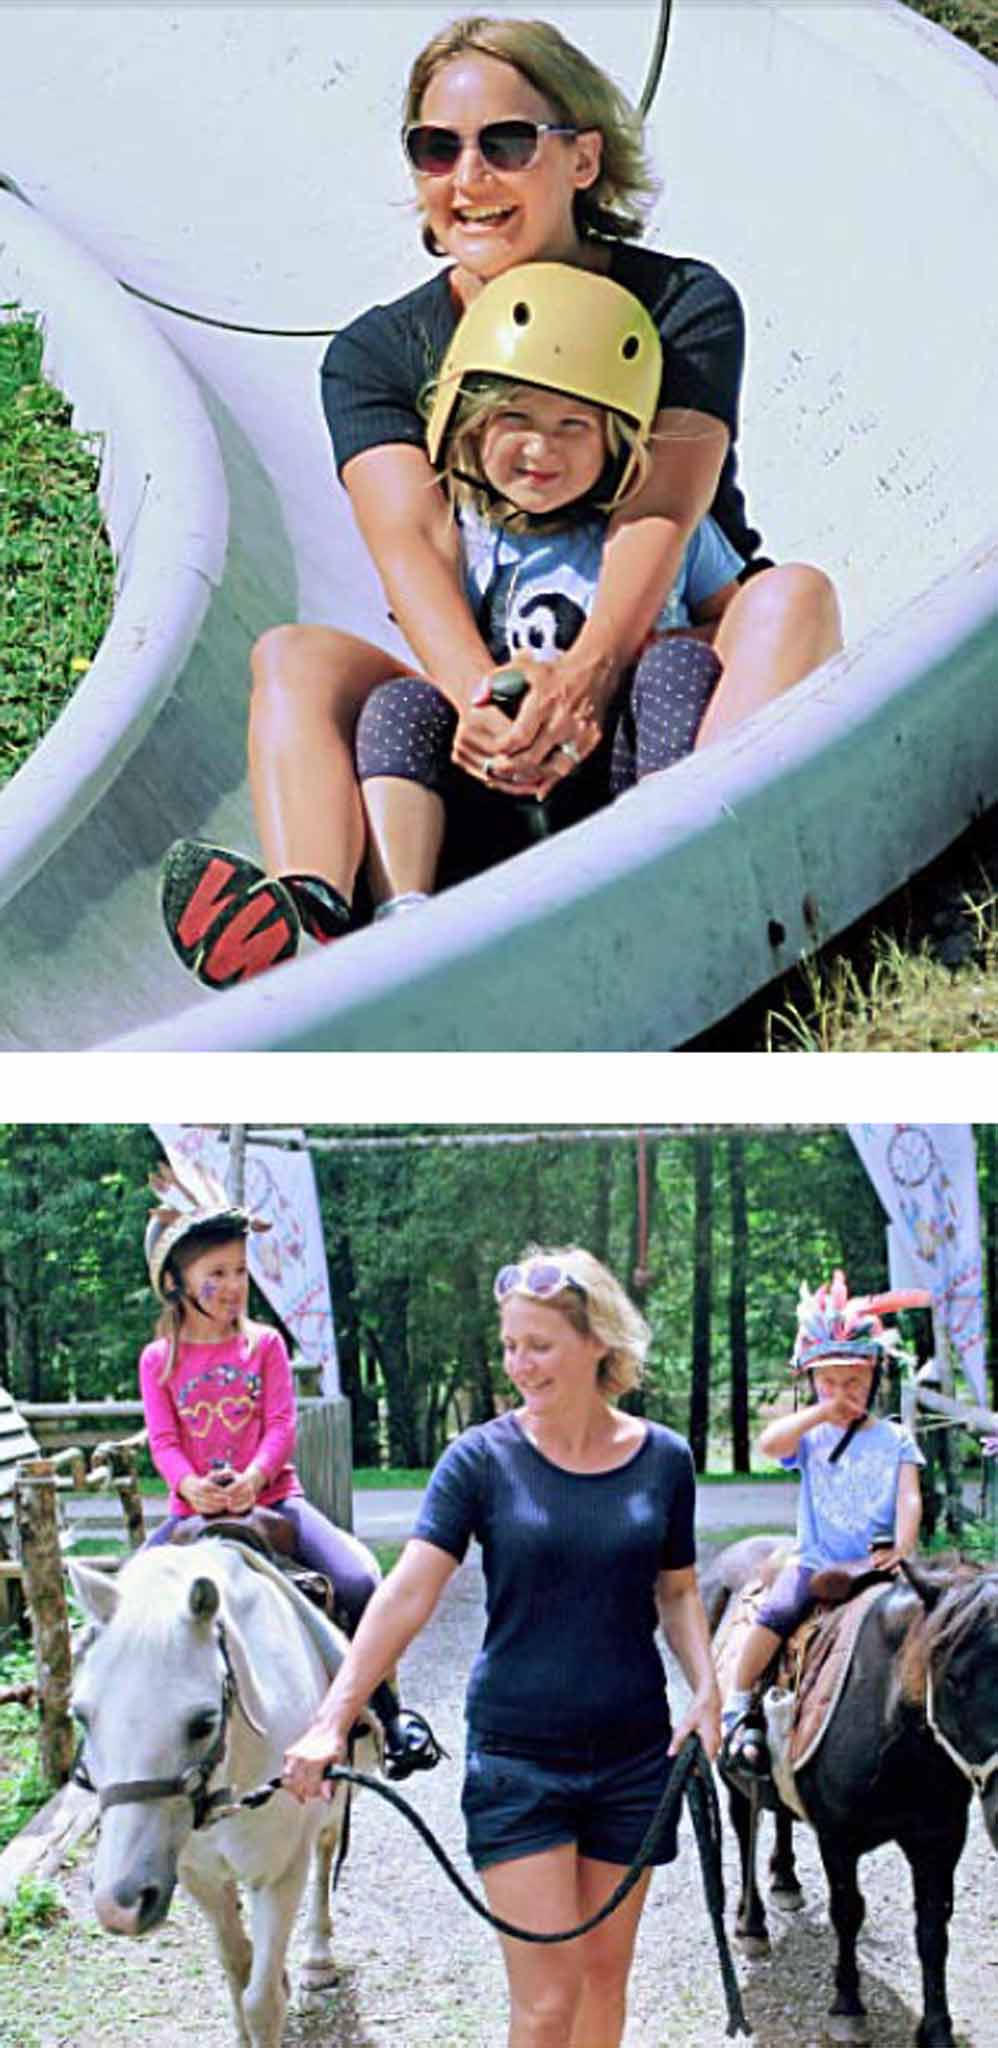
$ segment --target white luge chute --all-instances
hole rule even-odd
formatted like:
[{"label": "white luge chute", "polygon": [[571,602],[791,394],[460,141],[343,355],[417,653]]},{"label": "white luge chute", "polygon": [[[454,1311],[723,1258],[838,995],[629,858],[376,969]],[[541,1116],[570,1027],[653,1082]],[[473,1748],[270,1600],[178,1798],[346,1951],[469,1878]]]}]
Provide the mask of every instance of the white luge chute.
[{"label": "white luge chute", "polygon": [[[843,593],[847,651],[727,740],[578,828],[437,900],[396,930],[370,930],[220,997],[203,994],[176,963],[159,926],[156,880],[165,845],[182,833],[255,849],[244,762],[247,652],[258,631],[293,618],[335,623],[401,649],[333,471],[317,390],[324,335],[376,299],[388,300],[427,275],[396,134],[409,60],[447,15],[441,8],[7,8],[0,99],[1,167],[32,203],[0,198],[0,296],[8,297],[4,229],[17,208],[19,236],[56,231],[108,274],[223,327],[131,302],[135,324],[176,354],[218,441],[228,502],[228,550],[190,643],[167,677],[159,708],[83,789],[52,736],[48,824],[30,852],[4,830],[20,777],[0,797],[0,1044],[13,1047],[550,1049],[674,1047],[880,899],[953,839],[998,789],[998,559],[993,480],[998,470],[998,300],[990,258],[998,200],[995,69],[891,0],[865,6],[677,3],[665,68],[649,124],[664,186],[648,241],[714,261],[739,289],[749,316],[741,472],[769,553],[826,567]],[[655,7],[544,9],[637,97],[653,45]],[[196,434],[175,430],[163,475],[167,495],[194,488]],[[72,398],[74,307],[51,317]],[[163,391],[143,372],[147,426],[162,425]],[[163,605],[173,605],[174,557],[164,554]],[[132,342],[115,359],[132,382]]]}]

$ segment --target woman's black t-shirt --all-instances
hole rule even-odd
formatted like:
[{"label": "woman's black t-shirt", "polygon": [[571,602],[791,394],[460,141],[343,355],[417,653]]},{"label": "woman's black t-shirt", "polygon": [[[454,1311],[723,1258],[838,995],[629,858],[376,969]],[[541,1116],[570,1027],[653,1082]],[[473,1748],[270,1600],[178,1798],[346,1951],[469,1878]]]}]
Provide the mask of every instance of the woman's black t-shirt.
[{"label": "woman's black t-shirt", "polygon": [[644,1441],[626,1464],[605,1472],[579,1475],[554,1464],[533,1446],[511,1413],[470,1428],[445,1451],[434,1472],[413,1534],[462,1560],[472,1536],[481,1544],[487,1599],[486,1633],[469,1680],[466,1714],[475,1735],[560,1738],[568,1749],[603,1740],[625,1729],[666,1729],[668,1716],[663,1667],[656,1643],[655,1583],[660,1571],[686,1568],[694,1562],[694,1474],[689,1446],[661,1424],[647,1423]]},{"label": "woman's black t-shirt", "polygon": [[[696,258],[667,255],[627,243],[614,243],[608,275],[643,302],[658,327],[663,349],[662,406],[694,408],[720,420],[729,428],[731,439],[711,512],[745,562],[758,551],[761,536],[749,526],[737,474],[738,405],[744,358],[744,318],[738,294],[719,272]],[[370,448],[395,443],[424,446],[427,425],[417,405],[421,391],[436,375],[460,316],[449,288],[449,270],[436,276],[390,304],[373,306],[331,339],[322,365],[322,394],[338,474],[354,456]]]}]

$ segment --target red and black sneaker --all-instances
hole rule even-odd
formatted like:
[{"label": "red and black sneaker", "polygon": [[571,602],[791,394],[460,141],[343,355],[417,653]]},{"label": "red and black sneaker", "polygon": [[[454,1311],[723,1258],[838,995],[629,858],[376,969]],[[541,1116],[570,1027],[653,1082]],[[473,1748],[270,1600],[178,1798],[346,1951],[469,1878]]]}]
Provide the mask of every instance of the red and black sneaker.
[{"label": "red and black sneaker", "polygon": [[177,956],[205,987],[220,990],[247,980],[297,953],[302,926],[293,901],[284,884],[241,855],[194,840],[178,840],[168,850],[161,873],[161,904],[167,932]]}]

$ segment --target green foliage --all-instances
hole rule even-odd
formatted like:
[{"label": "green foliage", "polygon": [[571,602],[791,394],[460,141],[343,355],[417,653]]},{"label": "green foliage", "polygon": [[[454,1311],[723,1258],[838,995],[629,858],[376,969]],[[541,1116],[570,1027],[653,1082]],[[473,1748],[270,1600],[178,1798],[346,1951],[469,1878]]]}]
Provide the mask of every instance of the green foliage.
[{"label": "green foliage", "polygon": [[[315,1154],[344,1386],[352,1405],[358,1483],[419,1485],[447,1438],[468,1422],[486,1418],[507,1396],[492,1287],[496,1269],[531,1243],[585,1242],[632,1287],[638,1262],[635,1138],[569,1140],[523,1132],[524,1143],[463,1146],[421,1142],[420,1125],[363,1130],[401,1141],[384,1150],[358,1144]],[[22,1400],[136,1395],[136,1358],[155,1321],[142,1255],[149,1171],[158,1153],[146,1125],[0,1125],[0,1379]],[[841,1263],[855,1292],[885,1280],[883,1219],[877,1199],[845,1129],[749,1126],[737,1134],[744,1166],[747,1236],[745,1299],[750,1423],[785,1387],[799,1282],[818,1283]],[[693,1131],[677,1130],[648,1141],[649,1233],[640,1293],[654,1335],[644,1394],[645,1413],[685,1431],[690,1418],[692,1320],[695,1285]],[[733,1134],[708,1133],[713,1194],[713,1256],[710,1292],[710,1462],[712,1471],[730,1469],[732,1213]],[[991,1127],[981,1127],[980,1170],[985,1215],[998,1211],[998,1150]],[[352,1139],[351,1127],[315,1127],[315,1135]]]},{"label": "green foliage", "polygon": [[67,702],[105,634],[113,605],[114,563],[96,499],[97,463],[95,437],[74,433],[67,401],[41,377],[42,334],[37,318],[4,305],[0,322],[0,785],[21,765]]},{"label": "green foliage", "polygon": [[64,1909],[58,1888],[51,1880],[26,1877],[19,1884],[12,1900],[3,1911],[5,1940],[18,1947],[32,1945],[40,1939],[44,1931],[63,1915]]},{"label": "green foliage", "polygon": [[160,1152],[147,1125],[0,1125],[0,1377],[17,1400],[66,1400],[82,1397],[134,1397],[137,1392],[136,1359],[151,1332],[155,1307],[146,1282],[141,1243],[149,1204],[145,1181]]},{"label": "green foliage", "polygon": [[0,1851],[20,1831],[51,1795],[53,1788],[43,1776],[38,1759],[37,1718],[30,1710],[15,1706],[0,1707]]}]

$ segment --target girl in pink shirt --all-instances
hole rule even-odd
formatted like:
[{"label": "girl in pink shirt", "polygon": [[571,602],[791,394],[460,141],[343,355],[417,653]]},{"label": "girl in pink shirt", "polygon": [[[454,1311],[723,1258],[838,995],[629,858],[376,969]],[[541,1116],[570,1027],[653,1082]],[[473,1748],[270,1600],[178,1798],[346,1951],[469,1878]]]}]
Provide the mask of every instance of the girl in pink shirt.
[{"label": "girl in pink shirt", "polygon": [[[294,1467],[295,1397],[287,1350],[279,1331],[248,1320],[247,1233],[270,1226],[230,1204],[223,1188],[193,1168],[190,1188],[165,1171],[152,1182],[165,1203],[154,1211],[146,1231],[145,1250],[150,1279],[163,1307],[155,1337],[140,1354],[139,1379],[153,1463],[170,1488],[168,1517],[148,1542],[167,1543],[185,1517],[242,1516],[258,1504],[278,1513],[292,1525],[294,1553],[302,1564],[329,1577],[353,1630],[378,1582],[377,1565],[366,1548],[307,1502]],[[385,1682],[370,1702],[384,1726],[389,1775],[398,1778],[437,1762],[439,1753],[422,1716],[401,1710],[394,1688]]]}]

